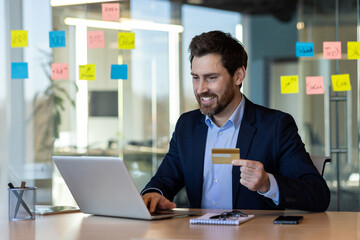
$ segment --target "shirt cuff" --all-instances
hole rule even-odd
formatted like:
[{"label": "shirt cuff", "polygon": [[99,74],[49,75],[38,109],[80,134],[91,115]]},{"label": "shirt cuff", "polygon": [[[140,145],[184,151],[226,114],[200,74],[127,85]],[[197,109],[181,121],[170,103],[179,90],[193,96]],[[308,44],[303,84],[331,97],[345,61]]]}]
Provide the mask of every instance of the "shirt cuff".
[{"label": "shirt cuff", "polygon": [[144,189],[140,194],[141,196],[147,193],[152,192],[156,192],[161,194],[162,196],[163,194],[163,193],[160,189],[156,188],[146,188],[148,189]]},{"label": "shirt cuff", "polygon": [[274,176],[270,173],[268,173],[268,175],[270,182],[270,188],[268,192],[264,193],[258,192],[260,195],[264,196],[273,200],[274,204],[279,205],[279,190],[277,182]]}]

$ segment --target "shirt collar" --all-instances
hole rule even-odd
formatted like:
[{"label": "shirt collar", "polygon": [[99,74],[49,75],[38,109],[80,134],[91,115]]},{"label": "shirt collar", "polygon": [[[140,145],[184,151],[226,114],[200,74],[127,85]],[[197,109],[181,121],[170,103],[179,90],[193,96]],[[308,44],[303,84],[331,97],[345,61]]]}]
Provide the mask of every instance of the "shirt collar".
[{"label": "shirt collar", "polygon": [[[239,127],[241,123],[243,116],[245,104],[245,98],[243,94],[241,100],[241,101],[235,110],[228,120],[224,125],[225,126],[226,126],[230,123],[228,122],[232,123],[235,128]],[[205,123],[206,123],[208,127],[216,126],[214,122],[212,120],[207,114],[205,117]]]}]

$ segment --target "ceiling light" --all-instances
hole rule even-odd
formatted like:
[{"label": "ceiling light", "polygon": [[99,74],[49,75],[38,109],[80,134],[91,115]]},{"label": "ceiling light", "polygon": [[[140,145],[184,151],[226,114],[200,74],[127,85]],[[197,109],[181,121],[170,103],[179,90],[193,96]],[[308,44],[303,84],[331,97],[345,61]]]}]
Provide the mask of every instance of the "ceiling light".
[{"label": "ceiling light", "polygon": [[75,18],[65,18],[64,22],[67,25],[83,25],[89,27],[98,28],[111,29],[131,31],[132,29],[149,30],[155,31],[176,32],[181,33],[184,29],[182,25],[167,24],[157,23],[149,21],[137,20],[122,18],[121,17],[120,22],[116,22],[96,20],[85,19]]},{"label": "ceiling light", "polygon": [[202,0],[188,0],[187,3],[190,4],[194,4],[199,5],[204,3],[204,1]]},{"label": "ceiling light", "polygon": [[304,29],[305,25],[304,22],[300,21],[296,23],[298,24],[296,25],[298,30],[300,30]]},{"label": "ceiling light", "polygon": [[50,3],[50,5],[53,7],[58,6],[75,5],[82,4],[99,3],[108,2],[112,2],[115,0],[51,0]]}]

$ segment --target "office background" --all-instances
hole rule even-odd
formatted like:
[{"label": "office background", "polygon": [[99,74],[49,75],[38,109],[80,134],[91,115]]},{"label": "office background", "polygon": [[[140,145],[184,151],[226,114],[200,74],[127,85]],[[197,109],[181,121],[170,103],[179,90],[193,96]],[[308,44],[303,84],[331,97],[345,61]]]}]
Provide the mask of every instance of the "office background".
[{"label": "office background", "polygon": [[[300,134],[310,155],[330,155],[333,161],[326,166],[324,177],[331,190],[332,198],[329,210],[356,211],[360,209],[359,173],[360,79],[360,60],[349,60],[347,54],[347,41],[360,41],[359,0],[250,1],[206,1],[126,0],[109,2],[120,4],[120,23],[128,23],[127,28],[122,25],[108,25],[109,21],[102,21],[102,4],[108,1],[98,1],[94,3],[57,5],[68,1],[28,0],[0,0],[0,105],[0,204],[5,204],[7,200],[6,186],[8,181],[18,184],[23,180],[38,187],[37,204],[75,204],[64,182],[52,163],[51,155],[93,155],[122,156],[138,188],[142,188],[154,173],[167,150],[171,134],[179,114],[198,107],[193,94],[187,48],[192,37],[205,31],[220,30],[231,33],[243,43],[249,55],[247,75],[242,90],[246,96],[256,103],[288,112],[293,115],[298,125]],[[280,76],[299,75],[299,92],[295,94],[280,94]],[[324,76],[324,94],[307,95],[305,81],[306,76]],[[342,59],[323,59],[323,41],[341,41]],[[331,77],[335,74],[350,74],[351,91],[333,92]],[[28,30],[28,46],[23,48],[11,48],[11,30]],[[105,48],[87,48],[87,35],[88,31],[104,31]],[[118,32],[135,32],[135,49],[118,49]],[[68,63],[69,79],[50,80],[52,63]],[[49,48],[49,31],[66,31],[66,47]],[[314,42],[314,57],[296,57],[295,42]],[[11,62],[27,62],[29,77],[24,79],[12,79]],[[79,80],[79,65],[96,64],[96,81]],[[127,80],[112,80],[110,74],[111,64],[127,64]],[[180,206],[187,204],[183,191],[176,199]]]}]

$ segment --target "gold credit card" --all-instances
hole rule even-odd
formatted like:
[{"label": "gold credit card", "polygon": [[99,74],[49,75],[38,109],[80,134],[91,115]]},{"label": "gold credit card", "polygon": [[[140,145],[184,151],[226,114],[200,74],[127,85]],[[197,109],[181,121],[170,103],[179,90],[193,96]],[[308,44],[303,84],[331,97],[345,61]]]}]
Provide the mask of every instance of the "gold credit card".
[{"label": "gold credit card", "polygon": [[232,160],[236,159],[240,159],[240,149],[238,148],[213,148],[212,151],[212,163],[215,164],[232,164]]}]

